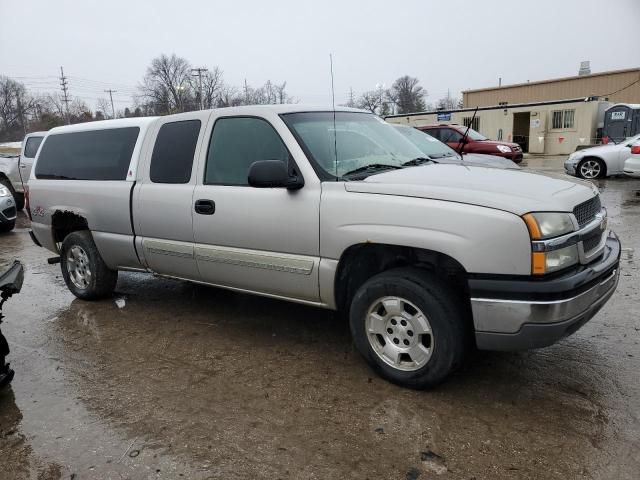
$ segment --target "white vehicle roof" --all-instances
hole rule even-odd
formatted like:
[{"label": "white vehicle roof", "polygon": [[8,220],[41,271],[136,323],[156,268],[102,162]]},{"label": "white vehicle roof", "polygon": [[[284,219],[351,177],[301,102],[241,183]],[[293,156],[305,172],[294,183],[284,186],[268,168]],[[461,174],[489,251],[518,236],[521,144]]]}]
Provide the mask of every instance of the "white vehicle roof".
[{"label": "white vehicle roof", "polygon": [[137,117],[133,118],[127,118],[107,120],[81,123],[56,127],[46,132],[50,135],[56,134],[77,132],[98,130],[131,127],[140,127],[142,132],[143,128],[148,126],[159,117]]}]

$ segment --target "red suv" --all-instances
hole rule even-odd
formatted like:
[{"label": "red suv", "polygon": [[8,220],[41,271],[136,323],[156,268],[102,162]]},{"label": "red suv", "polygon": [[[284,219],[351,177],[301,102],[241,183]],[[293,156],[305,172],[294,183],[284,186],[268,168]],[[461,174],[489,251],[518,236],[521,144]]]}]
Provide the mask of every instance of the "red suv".
[{"label": "red suv", "polygon": [[[522,149],[518,144],[507,142],[490,140],[485,137],[473,129],[469,128],[462,153],[467,153],[488,154],[503,157],[519,164],[523,158],[523,153]],[[448,124],[446,125],[437,125],[416,127],[420,130],[434,137],[459,152],[461,142],[467,127],[455,124]]]}]

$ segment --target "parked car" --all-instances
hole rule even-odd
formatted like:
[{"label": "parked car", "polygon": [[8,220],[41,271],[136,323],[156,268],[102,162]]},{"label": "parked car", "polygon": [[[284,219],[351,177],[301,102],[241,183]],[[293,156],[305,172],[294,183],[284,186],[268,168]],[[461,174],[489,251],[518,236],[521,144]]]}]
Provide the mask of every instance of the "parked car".
[{"label": "parked car", "polygon": [[572,333],[594,316],[616,290],[621,243],[609,229],[597,188],[591,184],[517,170],[433,163],[397,130],[371,113],[341,107],[334,111],[297,105],[228,108],[151,118],[121,119],[59,127],[49,131],[36,158],[29,183],[33,241],[56,254],[68,289],[79,298],[90,300],[112,295],[120,271],[142,271],[344,312],[348,318],[355,345],[369,364],[386,379],[413,388],[431,387],[449,376],[471,349],[514,350],[547,346]]},{"label": "parked car", "polygon": [[14,198],[17,210],[19,211],[23,209],[25,205],[25,200],[24,187],[28,180],[34,159],[46,132],[34,132],[26,135],[22,143],[21,150],[19,156],[13,155],[0,154],[0,183],[9,189]]},{"label": "parked car", "polygon": [[564,163],[564,167],[567,174],[576,176],[580,178],[590,179],[603,178],[610,176],[623,174],[625,160],[631,156],[631,148],[640,138],[639,134],[620,143],[611,143],[581,150],[572,153]]},{"label": "parked car", "polygon": [[[469,153],[486,154],[503,157],[516,163],[521,163],[523,159],[523,152],[521,146],[515,143],[491,140],[469,127],[463,148],[463,153]],[[467,129],[467,127],[455,124],[443,124],[417,127],[420,130],[433,136],[456,151],[460,151],[460,144]]]},{"label": "parked car", "polygon": [[15,202],[10,190],[6,187],[0,184],[0,233],[8,232],[14,229],[17,215]]},{"label": "parked car", "polygon": [[411,126],[398,124],[392,124],[395,128],[414,144],[425,156],[439,163],[461,164],[502,168],[521,168],[512,161],[498,156],[481,154],[468,154],[461,155],[434,137]]},{"label": "parked car", "polygon": [[640,178],[640,142],[638,142],[631,147],[630,156],[625,162],[623,171],[625,175],[636,178]]}]

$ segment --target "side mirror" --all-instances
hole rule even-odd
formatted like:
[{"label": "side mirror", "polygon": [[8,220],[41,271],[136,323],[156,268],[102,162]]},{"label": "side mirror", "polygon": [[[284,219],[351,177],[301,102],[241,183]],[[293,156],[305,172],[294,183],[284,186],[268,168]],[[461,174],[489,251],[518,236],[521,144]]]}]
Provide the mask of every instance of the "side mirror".
[{"label": "side mirror", "polygon": [[255,162],[249,167],[248,182],[250,186],[258,188],[278,188],[297,189],[301,188],[304,184],[303,180],[299,177],[290,177],[285,162],[278,160],[264,160]]}]

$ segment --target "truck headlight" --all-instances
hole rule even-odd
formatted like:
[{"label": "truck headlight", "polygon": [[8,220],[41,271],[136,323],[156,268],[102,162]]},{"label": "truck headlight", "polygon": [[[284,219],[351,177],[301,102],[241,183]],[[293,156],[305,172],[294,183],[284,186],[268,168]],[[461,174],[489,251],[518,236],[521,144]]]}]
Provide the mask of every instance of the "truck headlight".
[{"label": "truck headlight", "polygon": [[9,196],[11,195],[10,191],[5,187],[0,186],[0,197],[4,197]]},{"label": "truck headlight", "polygon": [[564,269],[579,262],[578,248],[576,243],[565,246],[547,241],[576,231],[570,214],[555,212],[537,212],[524,215],[523,219],[527,225],[532,243],[532,274],[541,275]]},{"label": "truck headlight", "polygon": [[527,225],[532,240],[542,240],[560,236],[575,230],[570,214],[566,213],[550,212],[540,212],[536,213],[530,213],[523,216],[524,221]]},{"label": "truck headlight", "polygon": [[579,262],[579,257],[577,244],[573,244],[573,245],[555,250],[543,252],[532,252],[532,274],[537,275],[542,275],[554,272],[571,266]]},{"label": "truck headlight", "polygon": [[509,153],[512,151],[510,147],[502,145],[497,145],[497,147],[496,147],[500,152],[505,153]]}]

